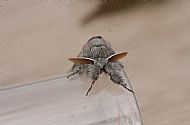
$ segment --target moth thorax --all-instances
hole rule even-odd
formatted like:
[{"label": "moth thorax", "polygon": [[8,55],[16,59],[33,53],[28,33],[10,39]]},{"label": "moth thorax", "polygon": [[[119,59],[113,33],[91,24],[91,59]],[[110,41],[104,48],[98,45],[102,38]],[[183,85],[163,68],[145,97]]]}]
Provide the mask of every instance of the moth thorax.
[{"label": "moth thorax", "polygon": [[107,63],[107,58],[98,58],[96,62],[95,61],[96,66],[97,64],[102,70],[104,67]]},{"label": "moth thorax", "polygon": [[102,46],[98,47],[94,47],[91,49],[93,53],[93,56],[96,58],[103,58],[107,57],[108,53],[107,55],[107,50],[105,46]]}]

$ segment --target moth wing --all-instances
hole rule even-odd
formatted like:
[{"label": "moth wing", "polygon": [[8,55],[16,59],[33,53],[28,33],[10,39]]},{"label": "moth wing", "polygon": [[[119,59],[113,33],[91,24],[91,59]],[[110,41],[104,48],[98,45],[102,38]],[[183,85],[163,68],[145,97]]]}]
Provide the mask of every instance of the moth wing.
[{"label": "moth wing", "polygon": [[108,61],[112,61],[110,62],[116,61],[120,59],[125,57],[127,54],[127,52],[124,52],[120,53],[114,54],[108,57]]},{"label": "moth wing", "polygon": [[70,61],[75,63],[76,64],[93,64],[94,62],[94,60],[90,58],[78,57],[74,58],[69,58]]}]

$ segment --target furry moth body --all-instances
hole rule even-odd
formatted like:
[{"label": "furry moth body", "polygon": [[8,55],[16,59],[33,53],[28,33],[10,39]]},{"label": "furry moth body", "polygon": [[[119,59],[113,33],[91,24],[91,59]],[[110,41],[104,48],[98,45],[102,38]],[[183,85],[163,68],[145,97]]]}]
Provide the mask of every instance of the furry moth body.
[{"label": "furry moth body", "polygon": [[121,74],[120,72],[123,68],[123,66],[118,60],[126,56],[127,54],[127,52],[117,53],[113,50],[109,42],[107,42],[104,38],[100,36],[90,38],[87,43],[83,46],[83,50],[79,53],[78,57],[74,58],[69,58],[70,61],[74,62],[74,64],[72,68],[72,73],[67,76],[67,78],[71,77],[72,75],[86,73],[86,75],[92,79],[93,81],[91,84],[91,85],[86,94],[87,95],[88,95],[92,88],[92,87],[97,79],[98,80],[100,74],[104,72],[110,76],[110,80],[117,84],[122,86],[129,91],[133,93],[133,91],[127,87],[126,83],[124,83],[124,79]]}]

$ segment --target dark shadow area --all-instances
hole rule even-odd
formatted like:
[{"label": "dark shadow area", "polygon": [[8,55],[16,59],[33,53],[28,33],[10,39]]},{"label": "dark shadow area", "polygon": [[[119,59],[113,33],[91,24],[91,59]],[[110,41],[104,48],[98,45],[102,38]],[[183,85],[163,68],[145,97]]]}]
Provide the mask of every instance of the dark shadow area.
[{"label": "dark shadow area", "polygon": [[96,10],[95,10],[90,13],[85,17],[84,18],[82,21],[81,25],[84,26],[88,24],[94,20],[103,16],[106,16],[113,15],[120,12],[125,11],[138,7],[142,6],[146,6],[159,5],[166,2],[168,0],[101,0],[100,4],[97,6]]}]

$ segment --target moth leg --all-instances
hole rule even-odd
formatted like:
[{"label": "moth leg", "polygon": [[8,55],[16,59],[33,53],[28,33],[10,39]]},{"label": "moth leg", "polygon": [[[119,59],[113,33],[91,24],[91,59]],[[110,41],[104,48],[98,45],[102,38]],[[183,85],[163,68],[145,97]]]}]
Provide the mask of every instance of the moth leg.
[{"label": "moth leg", "polygon": [[119,84],[126,89],[134,94],[134,91],[133,90],[128,88],[126,85],[127,84]]},{"label": "moth leg", "polygon": [[91,85],[86,94],[87,97],[89,95],[87,94],[91,91],[93,84],[94,86],[95,81],[95,79],[91,84]]},{"label": "moth leg", "polygon": [[110,80],[116,84],[120,85],[129,91],[133,93],[135,92],[131,89],[129,88],[128,88],[126,83],[125,82],[124,77],[126,77],[122,75],[122,72],[124,72],[123,67],[123,65],[118,62],[111,62],[110,64],[109,62],[107,66],[106,64],[105,70],[110,77]]},{"label": "moth leg", "polygon": [[78,71],[80,70],[76,70],[76,71],[68,75],[67,78],[68,78],[80,72]]},{"label": "moth leg", "polygon": [[119,85],[120,85],[126,89],[134,94],[134,91],[133,90],[128,88],[126,84],[123,83],[122,76],[121,78],[119,74],[117,74],[115,75],[110,77],[110,80]]}]

